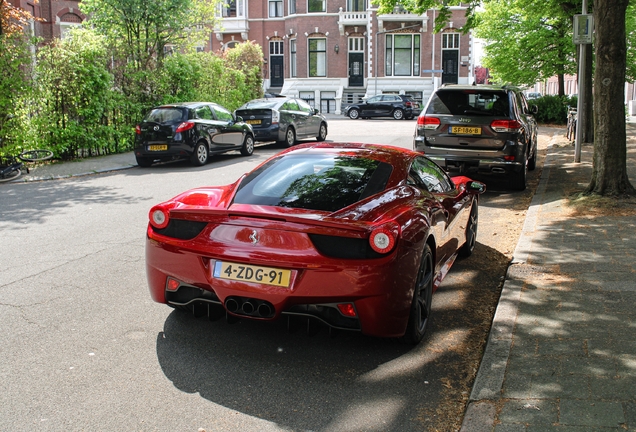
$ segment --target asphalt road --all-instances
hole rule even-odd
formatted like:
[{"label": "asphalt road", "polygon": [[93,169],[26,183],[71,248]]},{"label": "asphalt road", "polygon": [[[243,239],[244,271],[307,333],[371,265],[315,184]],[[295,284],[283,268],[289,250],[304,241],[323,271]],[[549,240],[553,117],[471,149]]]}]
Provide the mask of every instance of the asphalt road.
[{"label": "asphalt road", "polygon": [[[237,154],[216,155],[207,166],[194,168],[183,162],[62,180],[1,185],[0,192],[0,359],[0,430],[198,431],[418,431],[434,429],[457,420],[439,418],[452,412],[461,417],[465,388],[476,372],[486,334],[472,326],[476,319],[487,320],[500,289],[501,274],[482,271],[484,260],[505,261],[505,252],[489,244],[496,227],[487,228],[488,221],[508,203],[533,193],[488,192],[482,201],[477,252],[482,255],[458,262],[433,298],[433,323],[427,338],[415,348],[390,340],[376,339],[350,333],[331,334],[317,329],[287,329],[283,323],[267,325],[242,321],[236,324],[195,318],[150,301],[144,270],[144,237],[150,206],[191,187],[229,183],[280,149],[272,145],[259,146],[251,158]],[[354,121],[343,118],[330,121],[328,140],[383,143],[410,148],[415,121],[374,120]]]}]

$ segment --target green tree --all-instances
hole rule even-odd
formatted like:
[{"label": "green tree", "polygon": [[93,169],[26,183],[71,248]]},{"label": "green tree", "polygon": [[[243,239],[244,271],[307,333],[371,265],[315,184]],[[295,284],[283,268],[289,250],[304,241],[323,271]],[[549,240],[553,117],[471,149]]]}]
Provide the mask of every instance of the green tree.
[{"label": "green tree", "polygon": [[551,2],[536,2],[532,0],[500,0],[486,2],[484,11],[477,14],[475,33],[476,37],[488,40],[482,65],[488,68],[496,81],[530,86],[539,81],[543,81],[553,76],[559,76],[559,95],[564,96],[563,79],[564,74],[576,74],[575,49],[571,35],[572,21],[571,16],[566,16],[560,6]]}]

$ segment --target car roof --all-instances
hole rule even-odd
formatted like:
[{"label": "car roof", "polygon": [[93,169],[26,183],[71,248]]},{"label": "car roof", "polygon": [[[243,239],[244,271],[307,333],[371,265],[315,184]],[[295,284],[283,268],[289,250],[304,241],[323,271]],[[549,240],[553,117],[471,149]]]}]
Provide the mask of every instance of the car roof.
[{"label": "car roof", "polygon": [[195,108],[203,105],[207,105],[222,106],[218,104],[213,102],[206,102],[200,101],[202,102],[183,102],[166,104],[152,108],[154,109],[161,108],[180,107],[191,108]]},{"label": "car roof", "polygon": [[480,84],[477,85],[459,84],[442,84],[437,90],[450,90],[454,89],[461,90],[480,90],[503,91],[510,90],[521,91],[518,87],[507,85]]},{"label": "car roof", "polygon": [[388,145],[348,142],[315,142],[297,145],[284,151],[279,154],[298,154],[302,153],[309,154],[339,154],[352,156],[357,155],[363,156],[372,159],[383,161],[391,164],[395,166],[408,161],[418,156],[423,156],[423,154],[412,150]]}]

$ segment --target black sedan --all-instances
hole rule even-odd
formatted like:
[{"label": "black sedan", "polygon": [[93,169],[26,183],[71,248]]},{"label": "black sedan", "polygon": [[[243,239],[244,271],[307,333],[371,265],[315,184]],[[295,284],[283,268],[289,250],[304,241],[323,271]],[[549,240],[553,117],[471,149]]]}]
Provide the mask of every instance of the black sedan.
[{"label": "black sedan", "polygon": [[299,139],[308,138],[319,141],[324,141],[327,135],[327,119],[304,100],[298,98],[282,96],[274,96],[250,101],[235,111],[236,115],[241,117],[253,127],[256,141],[274,141],[286,147],[290,147],[297,143]]},{"label": "black sedan", "polygon": [[246,157],[254,152],[254,134],[250,125],[243,122],[240,117],[236,117],[227,109],[217,104],[209,102],[189,102],[165,105],[153,108],[148,112],[141,123],[136,126],[135,151],[136,161],[140,167],[150,167],[154,162],[188,158],[194,167],[204,165],[208,160],[209,155],[238,149]]},{"label": "black sedan", "polygon": [[376,117],[391,117],[397,120],[406,119],[412,119],[415,115],[413,110],[416,105],[419,106],[411,97],[405,95],[387,94],[381,94],[369,98],[361,103],[349,105],[344,109],[343,114],[352,119]]}]

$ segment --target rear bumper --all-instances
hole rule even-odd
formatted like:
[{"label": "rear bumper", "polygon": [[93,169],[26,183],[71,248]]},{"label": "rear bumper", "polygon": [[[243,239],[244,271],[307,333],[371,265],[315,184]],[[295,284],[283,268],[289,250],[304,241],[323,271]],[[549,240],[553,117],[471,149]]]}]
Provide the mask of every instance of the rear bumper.
[{"label": "rear bumper", "polygon": [[168,149],[160,151],[152,151],[148,150],[148,144],[136,144],[134,150],[135,156],[147,158],[155,160],[169,160],[177,158],[189,157],[193,151],[192,147],[184,142],[180,143],[173,143],[168,143]]},{"label": "rear bumper", "polygon": [[257,128],[253,126],[254,138],[257,141],[263,142],[264,141],[281,141],[284,137],[280,137],[280,128],[278,124],[272,125],[266,128]]}]

